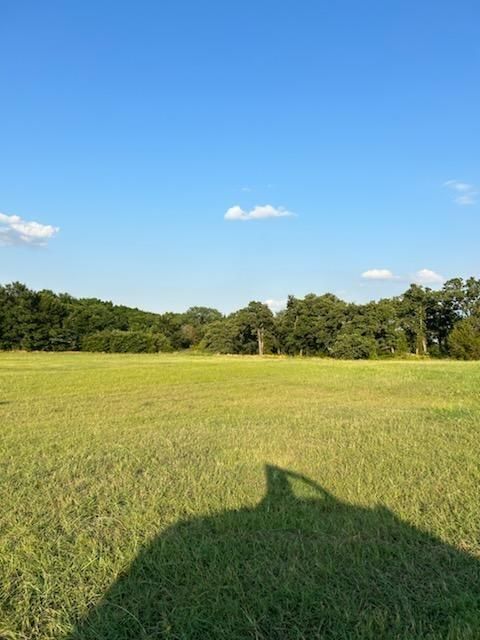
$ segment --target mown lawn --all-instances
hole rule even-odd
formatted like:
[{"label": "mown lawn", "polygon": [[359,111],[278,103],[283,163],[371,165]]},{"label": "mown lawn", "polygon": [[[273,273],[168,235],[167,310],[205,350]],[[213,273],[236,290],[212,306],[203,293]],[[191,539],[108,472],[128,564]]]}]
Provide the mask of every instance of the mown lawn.
[{"label": "mown lawn", "polygon": [[165,355],[0,354],[0,636],[1,640],[253,639],[378,638],[480,639],[480,364],[448,362],[343,362],[323,360]]}]

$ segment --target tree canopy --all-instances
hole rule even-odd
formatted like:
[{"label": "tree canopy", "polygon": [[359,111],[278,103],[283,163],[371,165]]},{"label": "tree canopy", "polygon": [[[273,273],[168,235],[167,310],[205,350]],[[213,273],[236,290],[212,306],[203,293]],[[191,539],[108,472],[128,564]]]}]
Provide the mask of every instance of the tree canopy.
[{"label": "tree canopy", "polygon": [[362,304],[347,303],[331,293],[320,295],[311,293],[302,298],[289,296],[285,310],[274,315],[267,305],[254,300],[245,307],[228,315],[212,308],[195,306],[182,313],[152,313],[91,298],[75,298],[68,294],[57,294],[48,290],[34,291],[17,281],[0,287],[0,350],[16,349],[54,351],[77,350],[115,352],[151,352],[196,349],[219,353],[246,354],[279,354],[309,356],[327,356],[352,359],[399,356],[407,353],[466,359],[480,359],[480,281],[472,277],[466,280],[455,278],[447,281],[439,291],[413,284],[400,296]]}]

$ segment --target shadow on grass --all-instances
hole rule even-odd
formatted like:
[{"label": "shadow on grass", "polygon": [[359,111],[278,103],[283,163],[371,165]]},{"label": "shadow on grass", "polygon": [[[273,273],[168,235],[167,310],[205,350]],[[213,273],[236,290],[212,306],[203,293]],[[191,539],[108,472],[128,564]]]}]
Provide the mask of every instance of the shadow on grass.
[{"label": "shadow on grass", "polygon": [[408,639],[417,638],[467,639],[480,638],[480,564],[476,559],[401,521],[385,507],[367,509],[342,502],[304,476],[268,465],[266,495],[258,506],[178,523],[147,546],[70,636],[69,640],[212,639],[237,640],[251,638],[263,639],[368,638]]}]

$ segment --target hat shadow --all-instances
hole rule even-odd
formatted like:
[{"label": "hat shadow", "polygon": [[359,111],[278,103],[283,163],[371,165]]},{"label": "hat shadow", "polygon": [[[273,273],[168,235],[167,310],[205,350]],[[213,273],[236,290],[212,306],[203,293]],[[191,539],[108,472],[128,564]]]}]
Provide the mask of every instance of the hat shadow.
[{"label": "hat shadow", "polygon": [[[351,639],[455,639],[480,638],[480,563],[477,559],[402,521],[385,507],[366,508],[343,502],[305,476],[269,465],[266,469],[266,495],[257,506],[179,522],[161,534],[140,552],[129,568],[116,580],[99,603],[78,623],[68,640],[239,639]],[[308,492],[308,497],[299,497],[293,490],[293,483]]]}]

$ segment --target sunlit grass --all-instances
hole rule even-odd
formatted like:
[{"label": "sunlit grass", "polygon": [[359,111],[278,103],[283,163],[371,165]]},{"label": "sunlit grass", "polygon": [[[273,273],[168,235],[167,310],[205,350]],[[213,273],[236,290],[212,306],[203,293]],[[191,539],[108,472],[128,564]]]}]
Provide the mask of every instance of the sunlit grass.
[{"label": "sunlit grass", "polygon": [[[330,360],[166,355],[0,354],[0,575],[1,579],[0,638],[17,640],[155,638],[480,638],[480,497],[480,364],[451,362],[342,362]],[[293,494],[283,502],[264,501],[266,464],[300,474],[325,490],[331,504],[322,516],[322,494],[300,478],[288,475]],[[149,583],[170,584],[154,594],[140,591],[147,574]],[[436,560],[436,548],[444,550],[445,561]],[[136,589],[142,602],[131,600]]]}]

